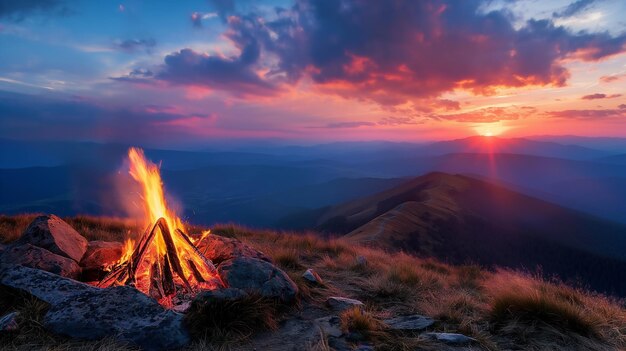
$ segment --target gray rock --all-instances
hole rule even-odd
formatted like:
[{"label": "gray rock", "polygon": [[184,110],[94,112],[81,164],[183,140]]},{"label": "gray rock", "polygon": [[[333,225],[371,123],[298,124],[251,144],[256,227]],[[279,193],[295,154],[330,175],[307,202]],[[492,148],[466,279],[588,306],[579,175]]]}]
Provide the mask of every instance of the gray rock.
[{"label": "gray rock", "polygon": [[240,257],[222,262],[218,267],[218,271],[223,281],[228,287],[241,289],[249,293],[259,294],[264,297],[275,298],[286,302],[294,300],[298,291],[296,284],[292,281],[286,273],[268,262],[256,258]]},{"label": "gray rock", "polygon": [[477,342],[477,340],[473,338],[466,336],[462,334],[454,333],[442,333],[432,332],[423,334],[424,337],[431,340],[434,340],[445,343],[445,344],[459,346],[466,345]]},{"label": "gray rock", "polygon": [[60,218],[54,215],[38,216],[33,220],[17,242],[19,244],[29,244],[43,248],[56,254],[70,258],[79,263],[87,248],[87,240]]},{"label": "gray rock", "polygon": [[325,335],[335,337],[342,337],[343,333],[340,327],[340,318],[337,316],[329,316],[321,318],[315,319],[315,323]]},{"label": "gray rock", "polygon": [[436,322],[431,318],[419,315],[409,315],[407,316],[399,316],[394,318],[388,319],[383,321],[390,329],[400,331],[421,331],[431,326]]},{"label": "gray rock", "polygon": [[269,262],[271,262],[271,259],[261,252],[236,239],[224,237],[218,235],[210,234],[198,243],[196,245],[199,251],[216,265],[220,263],[234,258],[243,257],[255,258]]},{"label": "gray rock", "polygon": [[45,272],[21,266],[3,266],[0,270],[0,285],[29,294],[51,305],[44,318],[43,326],[52,333],[80,339],[95,340],[107,337],[114,337],[119,340],[135,344],[146,350],[167,350],[183,347],[189,343],[189,337],[183,326],[183,317],[178,313],[165,309],[154,300],[130,286],[124,286],[102,289]]},{"label": "gray rock", "polygon": [[302,277],[306,280],[312,283],[323,285],[323,281],[322,279],[313,269],[309,268],[303,273]]},{"label": "gray rock", "polygon": [[17,317],[19,314],[18,312],[12,312],[0,318],[0,333],[5,332],[9,332],[16,331],[18,328]]},{"label": "gray rock", "polygon": [[356,307],[363,308],[364,304],[359,300],[342,297],[329,297],[326,301],[326,303],[332,310],[340,312],[351,308]]},{"label": "gray rock", "polygon": [[356,349],[353,350],[355,351],[374,351],[375,349],[373,345],[369,344],[360,344],[358,345],[357,345]]},{"label": "gray rock", "polygon": [[318,345],[321,341],[321,336],[319,328],[316,328],[313,320],[304,319],[296,317],[297,318],[290,318],[280,323],[277,330],[266,331],[257,333],[254,337],[247,341],[245,347],[241,347],[241,350],[252,350],[291,351],[297,351],[313,349],[312,345]]},{"label": "gray rock", "polygon": [[8,248],[0,258],[0,263],[7,264],[16,264],[49,272],[68,278],[77,279],[81,273],[81,267],[73,260],[69,258],[55,254],[45,249],[28,244],[13,245]]},{"label": "gray rock", "polygon": [[88,245],[87,249],[80,262],[80,266],[83,267],[83,281],[100,281],[107,273],[107,268],[110,267],[119,261],[122,255],[123,249],[123,244],[119,242],[91,241]]},{"label": "gray rock", "polygon": [[328,345],[332,350],[339,351],[353,351],[352,347],[344,338],[340,338],[329,336],[327,340],[328,340]]}]

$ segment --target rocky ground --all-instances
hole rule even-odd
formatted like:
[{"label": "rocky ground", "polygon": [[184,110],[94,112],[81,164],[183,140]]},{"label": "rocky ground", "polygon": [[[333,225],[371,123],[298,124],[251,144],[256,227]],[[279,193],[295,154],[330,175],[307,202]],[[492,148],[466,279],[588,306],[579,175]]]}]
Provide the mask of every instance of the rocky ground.
[{"label": "rocky ground", "polygon": [[[230,225],[215,227],[212,234],[197,243],[198,249],[215,264],[226,288],[198,293],[185,313],[165,309],[154,300],[131,287],[97,288],[86,283],[101,280],[107,267],[122,255],[122,239],[137,230],[132,223],[113,219],[20,216],[0,217],[0,287],[0,348],[11,350],[54,349],[65,350],[157,350],[170,349],[193,350],[618,350],[626,348],[626,312],[621,301],[518,272],[485,270],[475,266],[450,266],[436,261],[364,247],[355,247],[338,240],[324,240],[312,233],[281,233],[254,230]],[[203,228],[191,227],[190,234],[200,234]]]}]

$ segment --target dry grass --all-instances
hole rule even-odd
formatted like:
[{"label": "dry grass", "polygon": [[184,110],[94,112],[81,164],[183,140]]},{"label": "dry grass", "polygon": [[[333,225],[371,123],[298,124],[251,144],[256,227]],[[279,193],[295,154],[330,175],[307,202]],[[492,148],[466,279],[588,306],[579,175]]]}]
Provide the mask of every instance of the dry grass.
[{"label": "dry grass", "polygon": [[[72,227],[89,240],[122,241],[128,237],[138,236],[144,229],[135,221],[126,219],[111,217],[76,216],[63,218]],[[23,214],[12,216],[0,215],[0,242],[7,243],[18,239],[28,226],[39,214]]]},{"label": "dry grass", "polygon": [[[388,253],[375,248],[354,246],[341,240],[324,240],[311,233],[285,233],[257,230],[231,224],[212,227],[213,233],[239,239],[269,255],[300,287],[300,305],[322,309],[327,296],[343,296],[361,299],[368,306],[365,312],[351,310],[340,316],[345,329],[366,335],[376,346],[376,350],[437,350],[439,345],[412,336],[394,335],[381,324],[381,320],[392,315],[418,313],[436,318],[436,331],[459,332],[478,339],[482,350],[626,350],[626,310],[622,301],[570,287],[564,284],[523,273],[504,270],[490,271],[477,266],[453,266],[431,259],[418,258],[401,253]],[[190,326],[198,339],[188,350],[233,350],[260,328],[273,330],[283,316],[265,302],[251,300],[227,306],[205,306],[189,315]],[[89,239],[119,240],[129,231],[139,230],[131,223],[125,220],[78,217],[67,220]],[[14,240],[26,227],[34,215],[0,216],[0,233],[4,241]],[[51,343],[45,336],[34,329],[18,341],[34,346],[32,339],[43,338],[43,344],[53,348],[68,342],[56,339]],[[313,268],[325,281],[324,285],[309,284],[300,277],[306,268]],[[315,345],[302,346],[311,350],[329,350],[328,342],[323,335]],[[104,342],[102,350],[116,350],[111,342]],[[205,228],[190,226],[189,232],[199,232]],[[362,264],[356,259],[362,255],[368,263]],[[29,349],[13,343],[13,349]],[[297,315],[298,311],[289,311],[288,316]]]},{"label": "dry grass", "polygon": [[206,301],[201,303],[195,302],[185,316],[185,323],[190,332],[196,339],[204,340],[203,344],[218,349],[232,347],[252,336],[256,331],[269,329],[274,331],[278,326],[279,307],[274,301],[258,296],[248,296],[241,299],[230,301]]}]

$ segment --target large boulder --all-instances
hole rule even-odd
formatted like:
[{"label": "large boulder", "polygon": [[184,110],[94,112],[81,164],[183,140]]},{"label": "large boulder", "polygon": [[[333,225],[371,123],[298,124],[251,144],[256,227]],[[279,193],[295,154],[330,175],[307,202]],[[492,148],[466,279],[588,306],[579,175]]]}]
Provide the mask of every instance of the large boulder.
[{"label": "large boulder", "polygon": [[11,245],[0,257],[0,263],[5,264],[16,264],[45,271],[69,278],[76,279],[81,275],[81,267],[73,260],[69,258],[55,254],[45,249],[28,244],[21,245]]},{"label": "large boulder", "polygon": [[181,348],[188,344],[190,340],[187,332],[183,325],[183,315],[164,308],[152,299],[130,286],[124,286],[102,289],[42,271],[20,266],[11,265],[0,268],[0,286],[16,290],[34,297],[48,303],[50,307],[44,317],[43,326],[52,333],[80,339],[95,340],[107,337],[113,337],[121,341],[133,343],[146,350],[167,350]]},{"label": "large boulder", "polygon": [[18,240],[16,244],[29,244],[43,248],[56,254],[70,258],[79,263],[87,248],[87,240],[69,225],[57,216],[53,215],[47,215],[36,217]]},{"label": "large boulder", "polygon": [[261,252],[236,239],[224,237],[217,235],[209,235],[196,244],[199,251],[216,265],[220,263],[234,258],[243,257],[255,258],[269,262],[271,262],[270,258]]},{"label": "large boulder", "polygon": [[259,259],[246,257],[239,257],[221,263],[218,267],[218,271],[223,281],[228,287],[241,289],[253,294],[258,294],[263,297],[274,298],[287,302],[293,300],[296,296],[298,289],[296,285],[289,277],[286,273],[268,262]]},{"label": "large boulder", "polygon": [[89,242],[86,251],[80,262],[80,266],[83,267],[83,281],[94,281],[101,280],[107,273],[107,268],[112,266],[120,260],[123,252],[123,244],[119,242],[95,241]]}]

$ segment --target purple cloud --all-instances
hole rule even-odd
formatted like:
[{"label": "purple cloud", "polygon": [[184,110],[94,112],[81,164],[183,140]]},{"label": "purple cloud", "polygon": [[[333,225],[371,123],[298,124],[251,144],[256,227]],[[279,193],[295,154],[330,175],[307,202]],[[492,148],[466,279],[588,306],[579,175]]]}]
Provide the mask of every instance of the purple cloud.
[{"label": "purple cloud", "polygon": [[144,50],[148,52],[156,46],[156,40],[152,38],[145,39],[129,39],[121,41],[116,42],[115,45],[116,48],[126,52],[130,52],[130,53]]},{"label": "purple cloud", "polygon": [[[572,32],[547,20],[530,20],[519,28],[514,27],[510,13],[503,11],[481,12],[481,1],[426,0],[422,1],[402,0],[393,2],[354,0],[299,0],[290,9],[276,8],[273,14],[264,17],[258,14],[228,16],[226,36],[240,53],[229,57],[199,53],[187,48],[168,55],[162,68],[154,77],[173,84],[198,86],[227,91],[238,96],[273,95],[284,85],[295,85],[305,77],[319,92],[372,101],[388,106],[418,101],[432,101],[443,93],[457,89],[469,90],[477,94],[493,94],[498,87],[546,86],[564,86],[570,74],[564,64],[564,60],[596,61],[625,51],[626,34],[613,36],[607,32],[598,33]],[[222,15],[236,11],[233,1],[214,1],[214,5]],[[459,105],[442,100],[440,108],[455,110]]]},{"label": "purple cloud", "polygon": [[608,95],[603,93],[596,93],[592,94],[581,97],[581,99],[586,100],[605,99],[612,98],[616,98],[622,96],[622,94],[612,94]]},{"label": "purple cloud", "polygon": [[578,0],[565,7],[562,11],[553,13],[553,17],[557,18],[570,17],[575,15],[583,11],[589,7],[589,6],[595,2],[595,0]]},{"label": "purple cloud", "polygon": [[586,110],[572,110],[552,111],[547,113],[549,116],[554,117],[572,119],[594,119],[617,118],[621,118],[626,117],[626,110],[620,107],[616,109],[608,109]]}]

